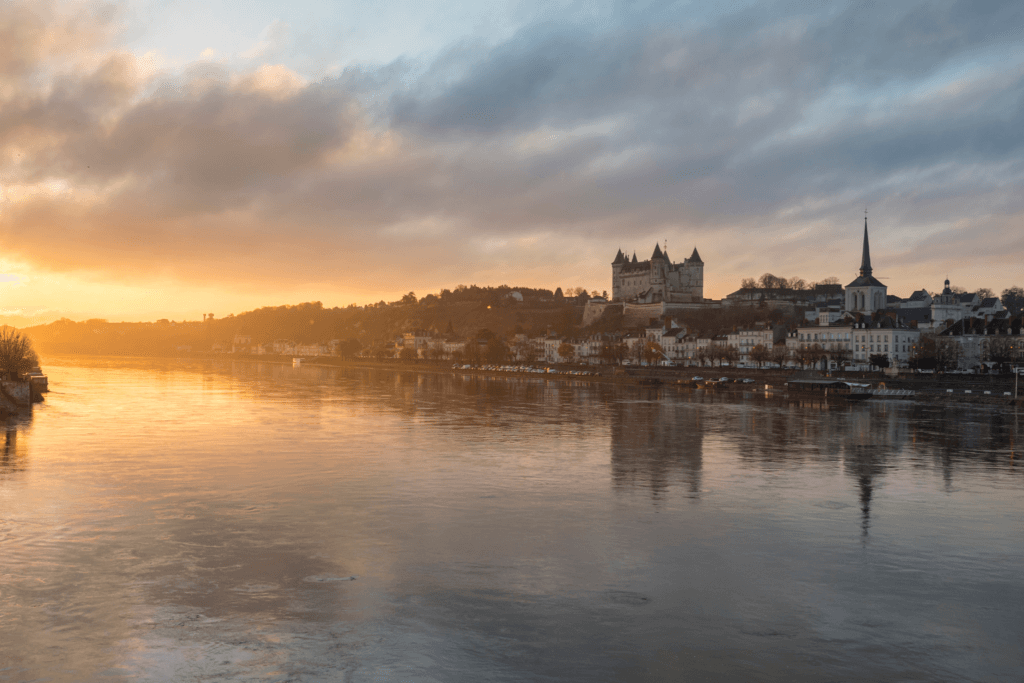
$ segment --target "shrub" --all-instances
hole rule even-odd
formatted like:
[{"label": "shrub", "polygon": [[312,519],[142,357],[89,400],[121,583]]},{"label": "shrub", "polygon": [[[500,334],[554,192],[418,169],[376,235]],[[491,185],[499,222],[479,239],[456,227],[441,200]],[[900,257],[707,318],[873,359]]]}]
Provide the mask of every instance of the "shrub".
[{"label": "shrub", "polygon": [[6,327],[0,331],[0,371],[5,377],[13,379],[37,366],[39,362],[30,340],[24,335],[11,327]]}]

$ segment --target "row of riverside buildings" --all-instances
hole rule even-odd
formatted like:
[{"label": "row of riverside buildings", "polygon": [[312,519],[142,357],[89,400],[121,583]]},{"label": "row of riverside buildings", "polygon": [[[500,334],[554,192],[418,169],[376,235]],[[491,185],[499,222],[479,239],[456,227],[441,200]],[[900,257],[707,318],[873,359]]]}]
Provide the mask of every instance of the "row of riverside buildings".
[{"label": "row of riverside buildings", "polygon": [[[551,334],[534,337],[518,334],[507,340],[464,339],[417,329],[375,344],[360,352],[367,356],[445,360],[604,364],[653,362],[677,365],[703,365],[726,362],[743,365],[808,366],[866,370],[879,364],[893,368],[907,368],[925,352],[944,356],[943,366],[975,371],[986,363],[1020,363],[1024,357],[1021,315],[1012,316],[997,298],[952,292],[948,278],[941,293],[934,296],[922,288],[905,299],[888,294],[887,286],[873,276],[866,216],[859,275],[845,287],[838,284],[820,284],[808,289],[742,288],[718,301],[703,298],[704,263],[696,248],[682,263],[674,263],[658,244],[649,260],[639,261],[635,253],[629,258],[619,249],[612,263],[612,297],[584,298],[583,323],[585,327],[616,307],[623,321],[620,331],[570,339]],[[700,308],[749,307],[780,309],[789,314],[802,314],[803,324],[782,326],[760,323],[718,335],[701,334],[678,322],[682,313]],[[323,344],[299,344],[286,340],[254,345],[250,337],[239,335],[230,343],[214,345],[215,352],[309,356],[339,355],[339,340]]]},{"label": "row of riverside buildings", "polygon": [[[873,276],[867,222],[865,217],[859,275],[845,287],[838,284],[820,284],[808,289],[743,288],[718,301],[703,298],[704,263],[695,247],[690,258],[674,264],[659,244],[646,262],[618,251],[612,263],[612,299],[596,298],[587,301],[583,324],[596,320],[610,307],[620,307],[625,325],[636,331],[597,335],[584,339],[561,338],[553,335],[531,338],[519,334],[508,342],[508,360],[520,361],[604,363],[611,362],[642,362],[642,349],[650,342],[658,343],[661,363],[703,365],[728,359],[731,363],[788,365],[827,364],[832,368],[869,369],[879,358],[891,368],[904,368],[922,354],[925,341],[940,347],[944,356],[960,369],[973,370],[996,357],[1019,363],[1024,356],[1020,314],[1013,318],[996,297],[982,298],[975,294],[952,292],[948,278],[941,293],[934,296],[922,288],[905,299],[888,294],[887,286]],[[716,336],[700,335],[673,321],[673,313],[707,307],[717,307],[752,306],[804,312],[804,324],[789,328],[764,323]],[[418,357],[455,358],[478,357],[485,342],[442,339],[421,331],[395,339],[395,354],[410,348]],[[609,346],[622,345],[618,353],[608,353]]]}]

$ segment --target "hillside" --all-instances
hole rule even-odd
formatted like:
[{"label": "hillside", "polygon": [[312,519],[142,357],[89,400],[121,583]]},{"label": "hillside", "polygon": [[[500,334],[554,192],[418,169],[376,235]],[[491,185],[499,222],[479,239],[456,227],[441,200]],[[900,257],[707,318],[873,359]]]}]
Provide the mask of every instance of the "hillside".
[{"label": "hillside", "polygon": [[533,335],[553,331],[564,336],[573,334],[582,317],[583,301],[540,290],[517,289],[525,299],[521,302],[509,296],[510,288],[484,288],[468,287],[461,291],[429,295],[418,301],[411,293],[401,301],[361,307],[324,308],[320,302],[262,308],[219,319],[186,322],[165,320],[143,323],[114,323],[104,320],[72,321],[67,319],[23,329],[41,353],[67,353],[133,355],[158,355],[207,350],[215,343],[229,343],[238,335],[250,336],[255,344],[285,339],[301,343],[325,343],[332,339],[347,340],[346,348],[361,348],[408,331],[422,329],[464,337],[472,336],[482,329],[488,329],[501,336],[509,336],[520,331]]}]

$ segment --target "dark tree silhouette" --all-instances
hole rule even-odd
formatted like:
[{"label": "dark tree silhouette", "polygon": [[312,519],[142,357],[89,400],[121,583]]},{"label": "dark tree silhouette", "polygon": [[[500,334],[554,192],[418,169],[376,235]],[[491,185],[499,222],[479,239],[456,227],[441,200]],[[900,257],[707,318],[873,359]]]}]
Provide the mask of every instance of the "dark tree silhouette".
[{"label": "dark tree silhouette", "polygon": [[5,327],[0,333],[0,371],[7,379],[15,379],[21,374],[27,372],[38,365],[38,358],[29,339],[12,327]]}]

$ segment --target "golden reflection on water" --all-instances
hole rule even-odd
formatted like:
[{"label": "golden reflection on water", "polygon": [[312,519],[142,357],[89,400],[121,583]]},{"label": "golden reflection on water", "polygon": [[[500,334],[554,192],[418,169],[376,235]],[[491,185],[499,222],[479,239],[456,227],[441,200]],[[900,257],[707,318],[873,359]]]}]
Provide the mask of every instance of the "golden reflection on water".
[{"label": "golden reflection on water", "polygon": [[882,680],[913,671],[936,679],[978,680],[1014,674],[1023,663],[1015,643],[1024,581],[1013,568],[1024,563],[1020,472],[1010,456],[1021,431],[1015,414],[895,403],[824,404],[561,381],[230,362],[82,358],[53,360],[48,370],[53,391],[32,416],[8,425],[0,469],[0,680],[208,680],[386,680],[678,679],[680,674],[755,679],[778,665],[790,680]]}]

